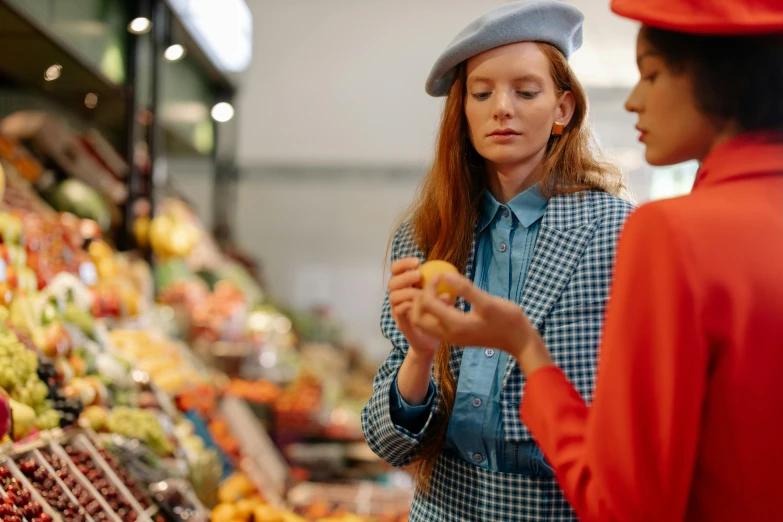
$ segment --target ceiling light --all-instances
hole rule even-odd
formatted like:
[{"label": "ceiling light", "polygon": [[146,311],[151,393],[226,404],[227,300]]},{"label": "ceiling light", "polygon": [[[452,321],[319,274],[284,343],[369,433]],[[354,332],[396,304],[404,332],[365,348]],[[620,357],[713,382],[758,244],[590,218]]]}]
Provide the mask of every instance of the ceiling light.
[{"label": "ceiling light", "polygon": [[185,49],[182,45],[178,44],[173,44],[168,47],[164,52],[164,58],[169,61],[175,61],[179,60],[184,57],[185,53]]},{"label": "ceiling light", "polygon": [[184,26],[196,40],[219,69],[226,72],[240,72],[246,69],[251,62],[252,50],[253,16],[246,0],[169,0],[168,4],[176,11]]},{"label": "ceiling light", "polygon": [[54,64],[47,68],[45,72],[44,77],[46,81],[52,81],[58,79],[61,75],[62,66],[58,64]]},{"label": "ceiling light", "polygon": [[225,102],[219,102],[212,108],[211,115],[213,119],[219,122],[223,123],[229,121],[234,115],[234,110],[233,106],[229,103]]},{"label": "ceiling light", "polygon": [[152,24],[148,18],[144,17],[137,17],[129,23],[128,28],[129,32],[136,34],[144,34],[150,31]]}]

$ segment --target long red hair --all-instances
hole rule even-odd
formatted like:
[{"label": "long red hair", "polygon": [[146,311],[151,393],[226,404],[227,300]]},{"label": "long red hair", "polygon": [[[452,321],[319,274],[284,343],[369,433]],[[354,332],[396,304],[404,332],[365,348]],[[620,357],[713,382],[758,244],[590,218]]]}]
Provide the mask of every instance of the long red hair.
[{"label": "long red hair", "polygon": [[[472,250],[474,226],[478,217],[480,199],[486,186],[486,173],[483,159],[471,144],[465,112],[467,72],[463,62],[447,98],[442,117],[433,165],[424,178],[420,192],[408,214],[416,243],[428,259],[448,260],[464,273]],[[600,158],[587,123],[587,101],[585,92],[562,54],[550,44],[538,43],[539,47],[550,61],[550,71],[559,95],[569,90],[576,101],[573,117],[560,136],[550,138],[543,164],[543,173],[540,185],[542,192],[548,196],[585,190],[599,190],[618,195],[624,188],[622,173],[616,167]],[[434,370],[441,401],[440,411],[414,457],[417,486],[424,491],[428,490],[432,470],[444,447],[448,424],[453,408],[457,382],[449,369],[450,347],[444,342],[436,354]]]}]

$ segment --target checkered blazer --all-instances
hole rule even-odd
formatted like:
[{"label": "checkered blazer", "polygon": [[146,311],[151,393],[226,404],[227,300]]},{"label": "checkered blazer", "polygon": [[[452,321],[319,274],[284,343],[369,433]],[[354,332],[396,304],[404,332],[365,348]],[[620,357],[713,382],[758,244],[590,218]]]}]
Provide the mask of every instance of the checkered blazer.
[{"label": "checkered blazer", "polygon": [[[597,359],[597,351],[619,233],[633,206],[622,199],[598,191],[586,191],[551,197],[544,216],[520,303],[533,324],[541,333],[554,360],[586,400],[592,396]],[[576,520],[554,479],[544,479],[487,471],[477,466],[444,456],[435,467],[430,494],[415,494],[410,521],[557,521]],[[388,294],[382,310],[381,325],[384,334],[392,343],[392,351],[377,373],[373,394],[362,413],[363,433],[373,451],[394,466],[405,466],[411,463],[419,443],[441,405],[437,394],[428,420],[418,436],[393,423],[390,416],[390,388],[408,349],[407,341],[392,319]],[[513,443],[532,440],[531,434],[520,420],[519,409],[524,389],[524,376],[511,357],[505,371],[501,408],[506,441]],[[410,225],[405,223],[398,230],[392,244],[392,261],[411,256],[425,259],[413,240]],[[452,373],[459,379],[462,351],[452,347],[450,365]],[[476,243],[474,236],[474,249],[467,266],[467,276],[472,278]],[[461,299],[457,305],[465,311],[466,305]]]}]

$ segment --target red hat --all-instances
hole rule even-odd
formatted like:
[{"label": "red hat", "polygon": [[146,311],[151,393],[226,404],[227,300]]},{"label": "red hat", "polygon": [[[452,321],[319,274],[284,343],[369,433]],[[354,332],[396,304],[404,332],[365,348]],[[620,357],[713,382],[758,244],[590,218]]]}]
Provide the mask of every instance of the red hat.
[{"label": "red hat", "polygon": [[618,15],[638,21],[648,26],[687,33],[737,35],[783,32],[783,0],[612,0],[611,9]]}]

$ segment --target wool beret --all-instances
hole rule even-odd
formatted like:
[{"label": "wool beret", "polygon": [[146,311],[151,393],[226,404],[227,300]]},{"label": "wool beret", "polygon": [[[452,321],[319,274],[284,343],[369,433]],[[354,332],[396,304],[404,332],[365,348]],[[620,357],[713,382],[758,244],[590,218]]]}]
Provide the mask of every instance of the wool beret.
[{"label": "wool beret", "polygon": [[553,45],[567,58],[582,45],[582,26],[584,17],[581,11],[572,6],[556,0],[542,0],[532,1],[524,0],[503,5],[490,11],[464,28],[451,42],[436,61],[425,84],[425,91],[433,97],[446,96],[456,78],[457,66],[469,58],[494,48],[513,43],[530,41],[547,43]]},{"label": "wool beret", "polygon": [[652,27],[686,33],[723,35],[746,35],[783,32],[783,0],[612,0],[611,9],[618,15],[635,20]]}]

